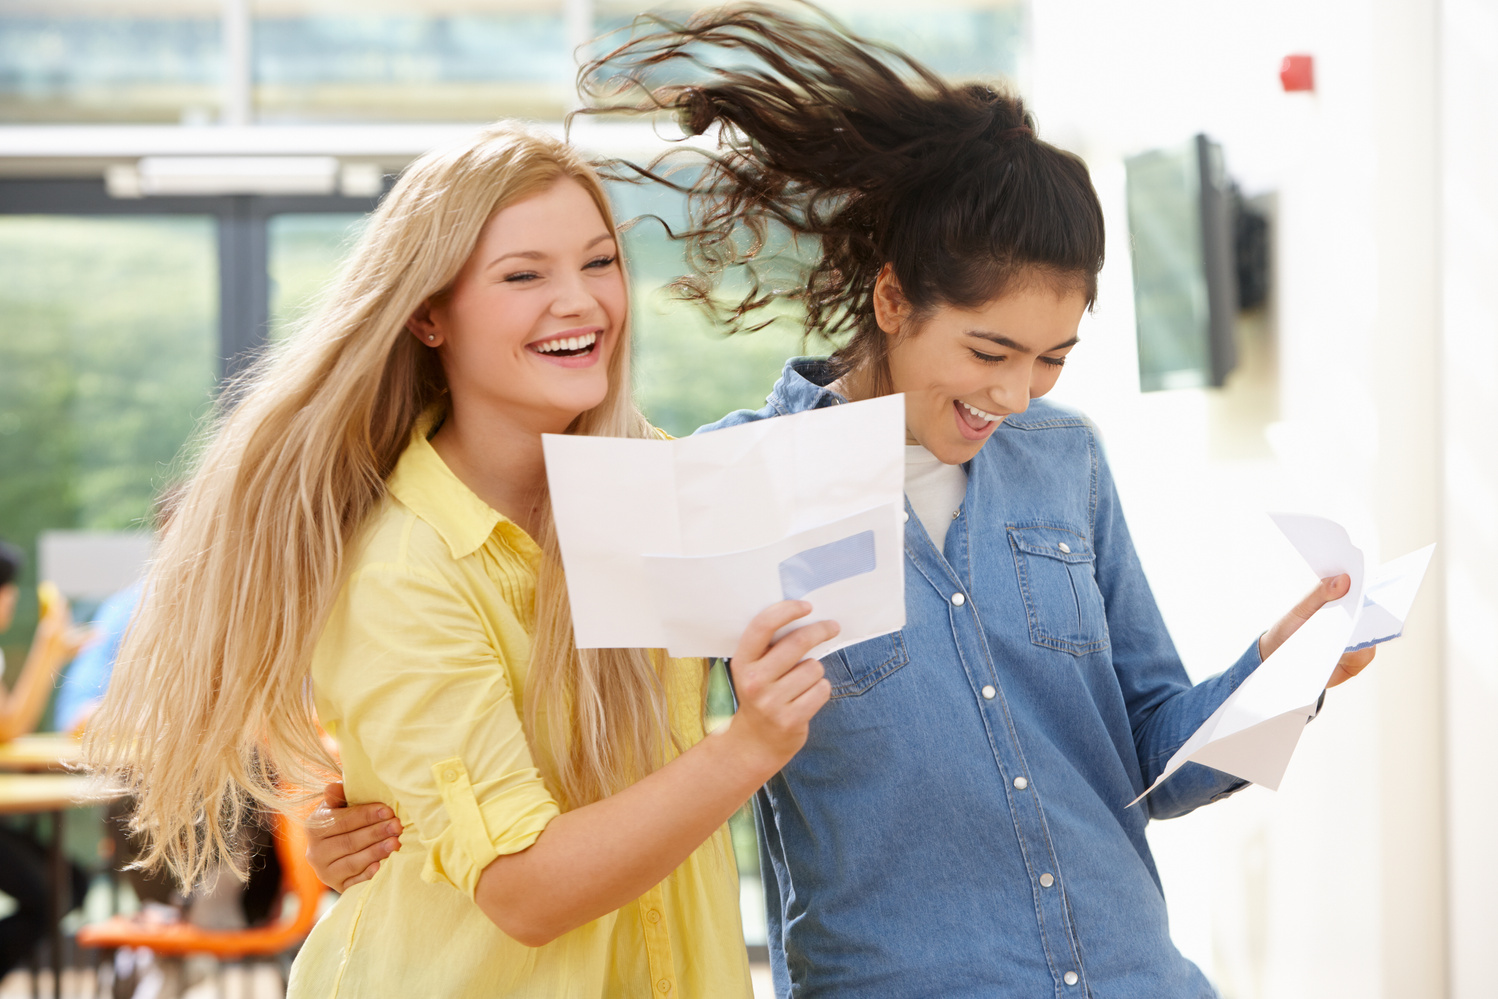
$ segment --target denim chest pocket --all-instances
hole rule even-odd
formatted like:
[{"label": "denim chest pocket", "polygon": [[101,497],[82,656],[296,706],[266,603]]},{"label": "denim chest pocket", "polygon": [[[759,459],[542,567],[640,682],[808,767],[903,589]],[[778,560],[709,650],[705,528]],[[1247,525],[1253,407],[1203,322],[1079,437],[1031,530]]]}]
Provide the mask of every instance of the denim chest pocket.
[{"label": "denim chest pocket", "polygon": [[1021,527],[1010,525],[1008,532],[1033,644],[1079,656],[1108,649],[1109,643],[1104,604],[1094,576],[1094,551],[1086,537],[1067,529],[1043,525]]},{"label": "denim chest pocket", "polygon": [[883,679],[908,663],[909,658],[901,632],[894,632],[829,653],[821,658],[825,674],[832,687],[831,696],[837,698],[862,694]]}]

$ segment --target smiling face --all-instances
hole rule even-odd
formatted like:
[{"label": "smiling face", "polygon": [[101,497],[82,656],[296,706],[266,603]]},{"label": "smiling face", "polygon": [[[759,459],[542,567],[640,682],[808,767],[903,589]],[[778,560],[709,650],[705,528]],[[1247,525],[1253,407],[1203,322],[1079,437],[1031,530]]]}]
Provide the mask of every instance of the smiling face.
[{"label": "smiling face", "polygon": [[888,361],[893,391],[905,393],[908,441],[923,445],[945,463],[955,464],[971,460],[1006,416],[1024,412],[1030,400],[1045,395],[1056,383],[1067,355],[1077,342],[1077,330],[1087,303],[1083,291],[1040,278],[1017,281],[1000,297],[974,309],[940,305],[916,321],[887,268],[875,290],[875,312],[880,328],[890,335]]},{"label": "smiling face", "polygon": [[543,191],[501,209],[486,224],[471,255],[447,295],[418,311],[408,326],[422,344],[438,349],[455,411],[480,410],[536,432],[562,432],[580,414],[602,403],[609,388],[609,361],[619,346],[628,309],[626,289],[615,236],[587,190],[572,179],[562,179]]}]

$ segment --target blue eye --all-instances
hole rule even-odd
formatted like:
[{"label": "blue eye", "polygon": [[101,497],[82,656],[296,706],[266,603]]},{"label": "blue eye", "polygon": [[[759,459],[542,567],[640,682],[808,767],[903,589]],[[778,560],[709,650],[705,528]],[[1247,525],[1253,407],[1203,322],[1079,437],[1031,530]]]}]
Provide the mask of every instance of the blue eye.
[{"label": "blue eye", "polygon": [[596,269],[604,269],[614,264],[617,260],[617,256],[607,256],[593,259],[585,267]]},{"label": "blue eye", "polygon": [[534,272],[517,272],[517,273],[506,275],[503,280],[507,283],[516,283],[523,282],[535,279],[540,276]]}]

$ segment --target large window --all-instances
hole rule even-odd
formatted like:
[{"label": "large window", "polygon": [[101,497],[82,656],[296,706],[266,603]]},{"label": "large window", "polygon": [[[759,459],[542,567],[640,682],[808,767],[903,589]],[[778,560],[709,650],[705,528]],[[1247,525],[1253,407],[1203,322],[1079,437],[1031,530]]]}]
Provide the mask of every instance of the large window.
[{"label": "large window", "polygon": [[[576,105],[574,53],[598,34],[625,26],[647,6],[616,0],[9,0],[0,4],[0,272],[0,534],[31,549],[24,600],[6,651],[17,668],[35,620],[35,538],[51,528],[129,529],[144,525],[153,493],[171,478],[182,447],[211,405],[219,378],[308,314],[360,231],[380,183],[456,124],[517,117],[554,123]],[[827,346],[804,343],[794,315],[754,334],[725,338],[702,312],[676,301],[666,286],[683,271],[681,248],[646,219],[623,236],[632,282],[635,392],[648,418],[673,435],[684,435],[736,408],[760,408],[786,357]],[[860,34],[890,40],[952,78],[1015,78],[1023,46],[1024,0],[935,0],[920,5],[829,0],[826,6]],[[257,155],[320,157],[337,172],[324,193],[270,196],[265,191],[162,197],[142,188],[147,157],[243,157]],[[754,831],[746,811],[732,823],[744,887],[746,940],[764,946]],[[649,213],[680,219],[680,199],[646,188],[619,186],[611,191],[621,221]],[[713,673],[712,714],[732,711],[721,666]],[[41,153],[12,153],[21,132]],[[696,4],[669,3],[663,9],[689,14]]]}]

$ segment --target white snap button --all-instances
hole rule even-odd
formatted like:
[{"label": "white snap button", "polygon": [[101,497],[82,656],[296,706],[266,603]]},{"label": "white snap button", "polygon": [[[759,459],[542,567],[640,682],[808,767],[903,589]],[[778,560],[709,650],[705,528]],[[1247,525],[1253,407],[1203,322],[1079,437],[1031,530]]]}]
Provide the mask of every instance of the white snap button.
[{"label": "white snap button", "polygon": [[993,699],[996,695],[996,688],[991,685],[985,685],[981,690],[982,696],[986,699]]},{"label": "white snap button", "polygon": [[909,512],[903,510],[901,511],[902,519],[902,523],[909,522]]},{"label": "white snap button", "polygon": [[1058,545],[1059,550],[1064,553],[1070,553],[1071,551],[1070,547],[1064,542],[1060,542]]},{"label": "white snap button", "polygon": [[1054,878],[1052,874],[1048,873],[1044,873],[1040,876],[1039,880],[1042,887],[1049,888],[1054,884]]},{"label": "white snap button", "polygon": [[962,606],[965,602],[965,595],[959,592],[952,595],[951,599],[951,603],[956,606]]},{"label": "white snap button", "polygon": [[1013,786],[1019,790],[1025,790],[1028,786],[1028,782],[1026,778],[1020,775],[1013,780]]},{"label": "white snap button", "polygon": [[1075,972],[1069,971],[1064,974],[1063,980],[1067,986],[1074,986],[1078,983],[1079,979],[1078,975]]}]

